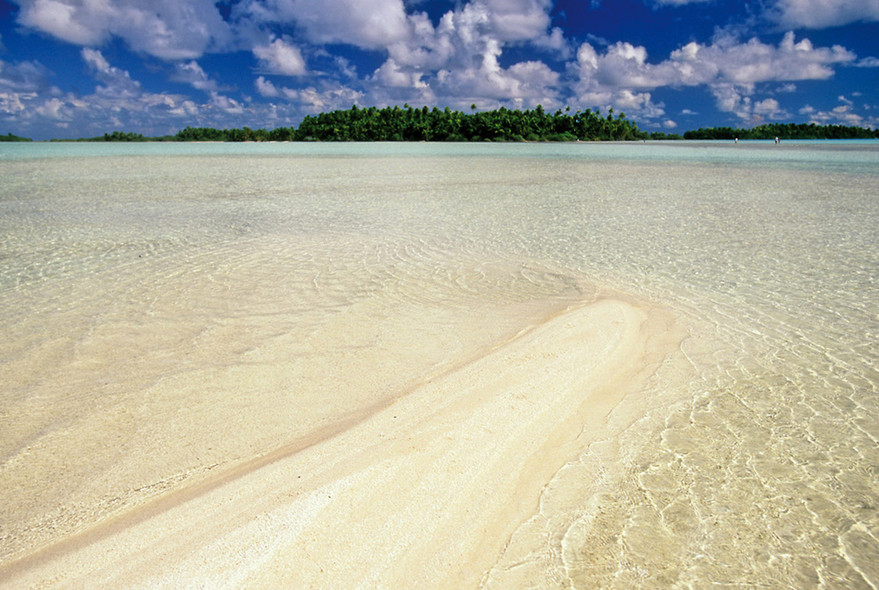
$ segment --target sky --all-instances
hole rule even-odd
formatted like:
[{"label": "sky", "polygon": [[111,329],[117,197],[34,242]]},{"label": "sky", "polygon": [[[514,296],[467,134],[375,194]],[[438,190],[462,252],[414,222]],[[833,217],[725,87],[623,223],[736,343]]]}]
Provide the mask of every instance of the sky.
[{"label": "sky", "polygon": [[352,107],[403,105],[486,110],[498,108],[590,109],[625,114],[643,130],[675,133],[710,126],[748,127],[769,122],[837,124],[879,128],[879,0],[0,0],[0,132],[38,139],[91,137],[118,130],[153,136],[172,134],[187,126],[273,128],[297,126],[305,115]]}]

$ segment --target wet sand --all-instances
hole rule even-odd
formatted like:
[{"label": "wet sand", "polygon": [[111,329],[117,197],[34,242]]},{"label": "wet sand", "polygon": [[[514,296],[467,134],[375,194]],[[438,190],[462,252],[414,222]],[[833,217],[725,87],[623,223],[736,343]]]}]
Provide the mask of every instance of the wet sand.
[{"label": "wet sand", "polygon": [[638,391],[668,353],[677,349],[682,334],[666,311],[615,298],[605,298],[567,311],[498,345],[483,355],[425,381],[386,407],[368,409],[312,431],[290,444],[200,479],[0,568],[0,581],[4,586],[181,587],[207,585],[213,587],[474,587],[489,580],[487,572],[500,560],[514,531],[538,511],[542,491],[563,466],[594,442],[614,436],[606,417],[630,395]]}]

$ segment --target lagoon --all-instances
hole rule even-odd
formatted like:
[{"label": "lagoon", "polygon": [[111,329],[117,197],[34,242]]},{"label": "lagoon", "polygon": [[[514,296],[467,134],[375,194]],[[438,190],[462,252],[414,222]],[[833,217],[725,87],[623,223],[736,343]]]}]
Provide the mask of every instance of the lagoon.
[{"label": "lagoon", "polygon": [[[873,587],[879,584],[879,493],[876,485],[879,460],[879,243],[879,146],[874,142],[651,142],[545,144],[0,144],[0,360],[0,583],[93,580],[142,586],[220,579],[232,586],[268,583],[393,586],[419,579],[445,587],[698,587],[706,584]],[[180,528],[190,532],[183,546],[171,540]]]}]

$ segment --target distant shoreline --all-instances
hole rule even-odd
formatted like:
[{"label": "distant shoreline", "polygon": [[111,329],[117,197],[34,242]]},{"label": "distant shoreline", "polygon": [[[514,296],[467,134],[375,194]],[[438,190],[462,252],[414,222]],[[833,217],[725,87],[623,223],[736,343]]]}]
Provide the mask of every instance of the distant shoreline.
[{"label": "distant shoreline", "polygon": [[[434,107],[413,108],[407,104],[403,107],[365,108],[356,107],[306,116],[298,127],[280,127],[270,130],[245,127],[232,129],[187,126],[173,135],[150,137],[134,132],[113,131],[97,137],[73,139],[51,139],[45,141],[60,142],[307,142],[366,142],[518,142],[635,141],[658,140],[727,140],[731,141],[768,140],[824,140],[879,139],[879,130],[852,126],[785,123],[768,123],[749,128],[715,127],[687,131],[682,134],[643,131],[623,113],[616,115],[611,108],[605,116],[597,109],[544,111],[541,106],[528,110],[510,110],[502,107],[496,110],[467,113]],[[33,141],[9,133],[0,137],[0,141]]]}]

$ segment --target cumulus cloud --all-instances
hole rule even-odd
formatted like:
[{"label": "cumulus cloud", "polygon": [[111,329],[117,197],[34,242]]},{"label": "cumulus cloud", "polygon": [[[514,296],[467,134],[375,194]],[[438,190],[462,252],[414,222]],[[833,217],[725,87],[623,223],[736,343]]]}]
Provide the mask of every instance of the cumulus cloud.
[{"label": "cumulus cloud", "polygon": [[373,0],[367,3],[360,0],[247,0],[236,7],[235,12],[237,20],[265,24],[288,24],[297,26],[309,41],[320,44],[335,43],[345,43],[368,49],[379,49],[409,36],[410,30],[402,0]]},{"label": "cumulus cloud", "polygon": [[60,99],[60,104],[44,104],[44,109],[52,108],[57,113],[66,115],[68,119],[80,118],[95,122],[106,121],[116,122],[121,126],[135,122],[140,127],[156,125],[152,121],[161,119],[167,123],[182,117],[205,116],[205,113],[219,113],[225,115],[239,115],[245,112],[243,105],[238,101],[219,93],[217,86],[194,61],[177,64],[175,77],[209,93],[209,101],[201,106],[183,96],[164,93],[154,93],[143,90],[140,82],[132,79],[129,72],[111,65],[99,50],[84,47],[81,51],[83,59],[100,84],[90,96],[74,99],[69,95]]},{"label": "cumulus cloud", "polygon": [[41,116],[45,118],[60,121],[66,120],[71,117],[70,108],[66,102],[58,98],[52,98],[45,101],[40,105],[36,107],[35,111]]},{"label": "cumulus cloud", "polygon": [[836,107],[828,111],[822,111],[808,105],[799,110],[799,114],[807,116],[810,122],[818,125],[833,124],[839,124],[857,126],[862,126],[866,124],[872,126],[876,126],[876,119],[868,121],[863,117],[855,112],[851,105],[844,104]]},{"label": "cumulus cloud", "polygon": [[0,59],[0,90],[20,92],[43,92],[49,87],[49,80],[50,72],[38,62],[26,61],[15,64],[5,62]]},{"label": "cumulus cloud", "polygon": [[24,135],[39,136],[58,131],[75,133],[79,137],[99,135],[111,130],[109,127],[147,130],[156,126],[159,120],[163,128],[158,132],[166,134],[168,122],[179,116],[192,116],[196,106],[180,96],[145,92],[138,81],[132,79],[127,71],[112,66],[100,51],[84,47],[80,56],[98,83],[92,94],[76,95],[48,85],[43,79],[45,72],[29,63],[11,65],[0,62],[0,120]]},{"label": "cumulus cloud", "polygon": [[345,86],[325,81],[322,87],[309,86],[302,88],[292,88],[284,86],[279,86],[259,75],[254,84],[257,91],[262,97],[283,99],[288,105],[313,113],[327,110],[346,109],[359,102],[363,96],[362,92]]},{"label": "cumulus cloud", "polygon": [[807,38],[797,42],[793,33],[787,33],[778,46],[766,44],[754,38],[742,44],[732,37],[721,37],[709,46],[693,42],[672,52],[669,58],[656,64],[648,63],[646,49],[626,43],[613,44],[602,56],[588,43],[582,45],[577,55],[580,76],[584,82],[612,87],[651,88],[662,86],[685,86],[707,84],[717,81],[747,86],[760,82],[826,79],[834,74],[833,65],[853,61],[856,56],[838,45],[828,48],[815,48]]},{"label": "cumulus cloud", "polygon": [[400,67],[393,58],[390,58],[374,72],[373,79],[385,86],[401,88],[424,88],[428,85],[422,80],[423,73],[417,71],[409,70]]},{"label": "cumulus cloud", "polygon": [[879,0],[778,0],[775,6],[769,10],[768,16],[784,28],[806,28],[817,29],[838,26],[856,22],[872,22],[879,21]]},{"label": "cumulus cloud", "polygon": [[220,94],[216,92],[212,92],[210,95],[209,105],[215,109],[230,115],[239,115],[245,112],[244,106],[238,101],[232,98]]},{"label": "cumulus cloud", "polygon": [[517,41],[530,41],[539,39],[545,35],[550,23],[550,18],[548,13],[553,3],[549,0],[477,0],[472,3],[474,7],[480,8],[484,7],[491,32],[497,40],[510,42]]},{"label": "cumulus cloud", "polygon": [[[625,111],[630,118],[672,128],[660,89],[702,87],[714,97],[717,108],[748,121],[789,116],[783,104],[799,80],[828,80],[838,66],[877,67],[876,57],[860,58],[840,46],[819,47],[788,32],[777,45],[720,32],[709,42],[691,42],[663,56],[649,56],[646,48],[623,40],[611,42],[592,36],[578,47],[551,23],[554,0],[461,0],[449,3],[445,14],[420,12],[424,0],[238,0],[230,3],[204,0],[14,0],[19,6],[19,25],[83,47],[81,56],[97,84],[93,93],[82,98],[63,93],[48,82],[52,74],[36,62],[0,63],[0,115],[14,113],[21,120],[38,112],[54,121],[79,121],[103,113],[107,121],[146,120],[156,114],[193,119],[186,123],[240,121],[258,114],[268,122],[319,110],[350,107],[356,101],[379,105],[405,101],[467,109],[472,102],[482,108],[580,105]],[[761,0],[762,16],[790,29],[827,27],[850,22],[879,20],[879,0]],[[171,79],[206,93],[197,101],[178,95],[148,92],[124,70],[111,65],[99,49],[112,39],[120,39],[134,51],[171,62],[165,69]],[[226,51],[252,55],[252,97],[232,93],[198,63],[204,53]],[[359,53],[351,46],[366,51],[379,64],[359,73],[346,58]],[[712,0],[645,0],[648,4],[670,10]],[[856,106],[842,103],[824,116],[852,120]],[[351,45],[345,52],[336,51],[334,44]]]},{"label": "cumulus cloud", "polygon": [[16,0],[21,7],[18,19],[20,24],[74,44],[97,47],[113,37],[122,38],[133,50],[168,60],[189,59],[201,56],[209,47],[224,45],[229,41],[231,33],[212,0],[134,0],[94,1],[72,0]]},{"label": "cumulus cloud", "polygon": [[132,80],[128,72],[110,65],[100,51],[89,48],[83,48],[81,52],[83,59],[90,68],[95,77],[103,84],[96,89],[96,93],[108,96],[123,97],[138,97],[142,91],[139,82]]},{"label": "cumulus cloud", "polygon": [[785,113],[779,108],[771,109],[772,102],[753,103],[749,97],[758,83],[774,81],[782,82],[828,79],[834,74],[833,65],[852,63],[857,56],[841,47],[817,48],[807,39],[797,41],[793,32],[788,32],[777,46],[764,43],[755,38],[743,43],[733,37],[721,35],[710,46],[692,42],[672,52],[668,58],[657,63],[650,63],[645,48],[622,42],[612,45],[602,54],[586,42],[578,49],[575,69],[578,76],[577,91],[581,99],[629,105],[642,116],[659,116],[661,109],[647,100],[635,101],[623,92],[642,91],[663,87],[707,86],[714,95],[720,110],[733,113],[745,119],[765,115],[780,116]]},{"label": "cumulus cloud", "polygon": [[[149,0],[88,1],[82,0],[18,0],[22,8],[18,19],[21,24],[93,50],[114,37],[121,38],[134,50],[176,62],[170,78],[209,93],[222,90],[194,60],[206,52],[245,48],[253,53],[260,76],[254,83],[257,94],[265,98],[288,98],[286,91],[267,79],[266,74],[303,77],[321,72],[309,72],[302,49],[307,44],[349,44],[363,49],[386,51],[386,61],[363,79],[357,80],[355,71],[348,66],[343,74],[373,98],[437,101],[455,105],[476,101],[487,106],[503,101],[532,106],[540,102],[549,106],[560,101],[559,74],[537,58],[501,66],[501,57],[508,46],[528,44],[547,54],[568,58],[572,47],[560,29],[551,27],[552,0],[472,0],[455,5],[436,24],[412,2],[408,12],[403,0],[377,0],[368,3],[357,0],[243,0],[232,6],[227,25],[212,0]],[[307,104],[331,103],[322,89]],[[320,48],[310,49],[318,63],[327,63]],[[109,77],[113,70],[95,63],[95,71]],[[122,78],[114,86],[121,89]]]},{"label": "cumulus cloud", "polygon": [[387,88],[409,88],[419,98],[439,100],[445,104],[459,107],[476,103],[482,106],[495,106],[506,103],[515,106],[553,105],[559,102],[560,75],[540,60],[532,59],[504,66],[500,63],[507,46],[526,43],[563,57],[567,56],[570,47],[559,29],[550,29],[550,0],[474,0],[446,12],[435,25],[424,13],[408,15],[410,34],[387,46],[388,58],[373,74],[370,80]]},{"label": "cumulus cloud", "polygon": [[316,87],[308,87],[290,94],[289,97],[294,100],[298,100],[304,107],[311,112],[321,112],[327,110],[331,110],[349,108],[353,104],[358,102],[362,96],[361,92],[342,86],[338,86],[318,90]]},{"label": "cumulus cloud", "polygon": [[50,72],[43,66],[37,62],[27,61],[16,63],[11,63],[0,60],[0,121],[10,127],[25,124],[40,116],[48,116],[55,120],[61,120],[56,117],[58,110],[51,108],[44,108],[38,111],[45,103],[56,98],[60,91],[49,83]]},{"label": "cumulus cloud", "polygon": [[199,90],[210,92],[215,92],[219,90],[219,85],[216,81],[212,80],[196,61],[193,60],[188,62],[178,62],[175,66],[175,72],[172,76],[173,80],[186,83]]},{"label": "cumulus cloud", "polygon": [[26,106],[22,99],[26,100],[36,98],[36,94],[23,95],[20,93],[6,92],[0,91],[0,118],[7,120],[13,116],[17,117],[21,113],[25,112]]},{"label": "cumulus cloud", "polygon": [[253,48],[253,53],[260,61],[261,67],[270,73],[291,76],[300,76],[306,74],[306,66],[305,61],[299,49],[283,39],[278,38],[265,45],[259,45]]},{"label": "cumulus cloud", "polygon": [[778,101],[772,98],[768,98],[764,100],[755,102],[752,111],[755,116],[776,119],[781,119],[789,117],[791,115],[780,107]]},{"label": "cumulus cloud", "polygon": [[281,96],[281,93],[273,83],[262,76],[259,76],[255,82],[255,87],[259,95],[268,98],[276,98]]},{"label": "cumulus cloud", "polygon": [[[778,24],[784,29],[820,29],[844,25],[856,22],[872,22],[879,21],[879,0],[772,0],[765,9],[763,17]],[[711,2],[714,0],[648,0],[652,5],[659,6],[681,7],[685,5]]]}]

